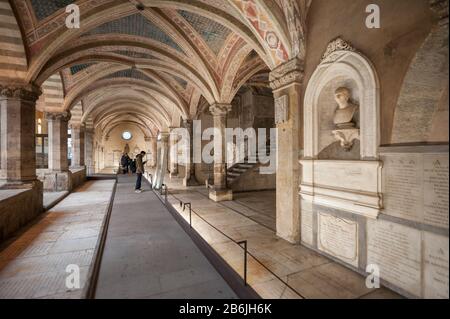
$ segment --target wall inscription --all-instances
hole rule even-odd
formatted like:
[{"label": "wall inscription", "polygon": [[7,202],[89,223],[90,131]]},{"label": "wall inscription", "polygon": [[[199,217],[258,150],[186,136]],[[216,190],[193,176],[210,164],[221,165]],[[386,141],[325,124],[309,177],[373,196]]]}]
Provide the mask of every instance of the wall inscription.
[{"label": "wall inscription", "polygon": [[318,212],[318,249],[323,251],[352,265],[358,268],[358,224],[354,221]]},{"label": "wall inscription", "polygon": [[441,236],[426,232],[424,232],[423,243],[424,241],[424,250],[423,254],[424,262],[424,298],[437,299],[449,299],[449,242],[448,237]]},{"label": "wall inscription", "polygon": [[448,228],[448,221],[449,217],[448,208],[448,182],[449,184],[448,174],[449,166],[448,155],[444,154],[385,154],[382,158],[384,163],[383,174],[383,189],[385,214],[440,227],[444,227]]},{"label": "wall inscription", "polygon": [[378,265],[381,278],[395,285],[416,296],[421,296],[421,232],[418,230],[401,225],[385,221],[377,220],[367,220],[367,263]]}]

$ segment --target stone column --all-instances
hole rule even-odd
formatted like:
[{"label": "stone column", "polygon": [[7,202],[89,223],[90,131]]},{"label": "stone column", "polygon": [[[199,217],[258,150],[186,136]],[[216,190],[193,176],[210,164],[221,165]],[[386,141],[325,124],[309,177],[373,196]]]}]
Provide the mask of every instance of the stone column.
[{"label": "stone column", "polygon": [[157,164],[157,137],[150,137],[150,148],[151,152],[150,161],[150,166],[154,168]]},{"label": "stone column", "polygon": [[194,151],[194,147],[193,138],[194,140],[193,131],[193,120],[183,120],[182,126],[188,131],[189,137],[189,145],[186,145],[188,154],[187,159],[188,159],[188,163],[186,163],[185,172],[185,176],[183,180],[183,185],[186,186],[195,186],[199,185],[198,181],[196,179],[195,174]]},{"label": "stone column", "polygon": [[226,152],[226,137],[225,133],[226,125],[227,113],[231,110],[232,106],[228,104],[215,104],[210,107],[210,112],[212,113],[214,120],[214,127],[216,130],[214,138],[214,186],[210,191],[209,198],[217,202],[224,201],[229,201],[233,199],[232,193],[231,189],[227,189],[227,175]]},{"label": "stone column", "polygon": [[70,113],[47,113],[46,118],[48,122],[48,133],[49,137],[48,141],[49,145],[48,164],[48,168],[53,171],[68,171],[69,167],[68,162],[68,123],[70,119]]},{"label": "stone column", "polygon": [[36,182],[37,180],[36,174],[35,129],[35,110],[36,101],[40,94],[40,90],[36,87],[32,86],[18,87],[5,87],[0,84],[0,117],[1,121],[0,126],[0,145],[1,171],[0,182],[3,188],[8,188]]},{"label": "stone column", "polygon": [[89,128],[91,129],[85,129],[85,155],[86,173],[87,175],[91,175],[95,173],[94,156],[94,133],[95,135],[94,129]]},{"label": "stone column", "polygon": [[72,159],[71,168],[84,168],[85,164],[84,152],[85,144],[85,134],[84,127],[79,124],[72,124],[71,127],[72,149]]},{"label": "stone column", "polygon": [[49,148],[48,161],[49,172],[45,173],[44,184],[44,189],[47,191],[56,191],[71,190],[71,174],[69,170],[68,157],[68,123],[71,117],[70,113],[65,112],[63,113],[47,113],[46,118],[48,122],[48,136],[49,134],[48,143]]},{"label": "stone column", "polygon": [[177,144],[179,136],[174,131],[175,127],[171,127],[172,128],[169,128],[170,132],[169,141],[169,167],[170,177],[177,176],[178,174],[178,153]]},{"label": "stone column", "polygon": [[303,104],[301,98],[301,88],[303,77],[303,66],[302,61],[295,59],[280,66],[271,72],[270,77],[271,86],[273,90],[275,101],[275,121],[277,125],[277,160],[276,193],[276,230],[278,236],[292,243],[298,243],[300,240],[300,213],[299,196],[300,168],[299,161],[303,138],[303,127],[302,122]]},{"label": "stone column", "polygon": [[153,187],[159,190],[164,182],[164,178],[167,170],[168,157],[169,139],[169,133],[165,132],[161,132],[157,142],[157,163],[155,171],[155,174],[153,182]]}]

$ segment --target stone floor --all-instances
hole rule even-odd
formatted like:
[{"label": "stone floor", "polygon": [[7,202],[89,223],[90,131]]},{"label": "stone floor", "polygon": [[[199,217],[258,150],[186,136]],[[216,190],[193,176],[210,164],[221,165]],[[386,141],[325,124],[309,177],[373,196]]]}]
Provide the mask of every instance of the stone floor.
[{"label": "stone floor", "polygon": [[[169,200],[182,216],[188,221],[188,210],[183,211],[179,205],[179,200],[192,203],[192,207],[207,223],[194,214],[192,218],[194,227],[202,236],[238,273],[243,274],[243,250],[234,242],[243,240],[247,240],[250,254],[249,263],[248,280],[253,289],[264,298],[309,298],[320,299],[331,298],[335,299],[366,298],[401,298],[399,295],[385,288],[371,290],[365,287],[365,278],[353,271],[305,247],[291,244],[277,237],[274,232],[275,224],[275,198],[273,192],[256,192],[235,194],[235,201],[229,202],[216,203],[208,199],[205,187],[198,187],[187,189],[181,185],[181,179],[174,178],[164,181],[176,198],[169,196]],[[223,232],[226,237],[209,225],[210,224]]]},{"label": "stone floor", "polygon": [[[107,208],[109,204],[114,182],[110,180],[87,182],[49,211],[42,215],[36,222],[14,238],[0,247],[0,298],[82,298],[88,270],[92,263],[94,252]],[[65,268],[71,264],[79,265],[80,271],[80,289],[71,290],[66,288],[66,279],[68,275]]]},{"label": "stone floor", "polygon": [[172,216],[161,202],[145,183],[143,186],[144,192],[140,194],[134,194],[135,176],[119,175],[116,193],[113,206],[97,284],[96,298],[184,298],[193,299],[202,298],[206,299],[217,298],[224,299],[237,298],[234,293]]}]

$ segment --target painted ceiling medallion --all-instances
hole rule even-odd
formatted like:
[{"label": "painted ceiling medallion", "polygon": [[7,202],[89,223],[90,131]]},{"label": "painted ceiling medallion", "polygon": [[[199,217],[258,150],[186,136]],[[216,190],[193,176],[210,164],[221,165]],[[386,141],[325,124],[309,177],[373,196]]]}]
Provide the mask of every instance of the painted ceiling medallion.
[{"label": "painted ceiling medallion", "polygon": [[274,32],[267,32],[266,36],[266,40],[268,44],[271,49],[277,49],[279,44],[279,40],[277,36],[276,36]]}]

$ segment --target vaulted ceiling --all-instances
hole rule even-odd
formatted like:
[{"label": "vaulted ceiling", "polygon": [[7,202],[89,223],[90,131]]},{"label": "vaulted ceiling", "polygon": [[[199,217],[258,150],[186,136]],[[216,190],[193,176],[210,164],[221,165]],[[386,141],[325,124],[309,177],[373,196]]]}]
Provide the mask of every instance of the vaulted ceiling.
[{"label": "vaulted ceiling", "polygon": [[[10,29],[20,29],[15,40],[17,48],[23,45],[26,61],[22,58],[20,71],[5,70],[3,79],[9,77],[16,82],[34,83],[42,87],[43,93],[38,103],[38,108],[51,112],[68,111],[81,104],[82,112],[81,120],[104,126],[105,130],[121,121],[131,121],[133,117],[151,134],[169,127],[177,121],[194,117],[201,97],[209,103],[229,103],[244,83],[255,75],[264,74],[289,59],[292,51],[287,24],[283,12],[283,2],[272,0],[90,0],[19,0],[10,2],[12,7],[7,6],[7,0],[0,0],[0,7],[5,10],[12,9]],[[78,4],[81,12],[80,29],[68,29],[65,24],[66,15],[65,7],[72,3]]]}]

